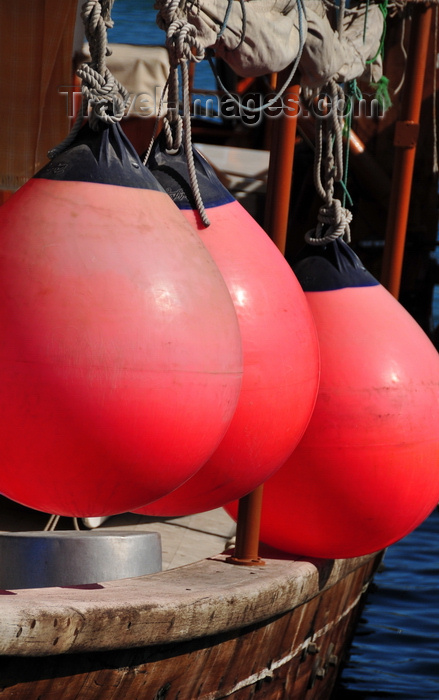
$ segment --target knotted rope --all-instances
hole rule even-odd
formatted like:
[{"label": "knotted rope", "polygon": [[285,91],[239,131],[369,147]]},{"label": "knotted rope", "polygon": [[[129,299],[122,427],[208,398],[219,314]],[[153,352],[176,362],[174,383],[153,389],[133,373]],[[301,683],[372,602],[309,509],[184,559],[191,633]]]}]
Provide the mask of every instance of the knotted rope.
[{"label": "knotted rope", "polygon": [[110,15],[114,0],[87,0],[82,7],[81,15],[84,25],[85,35],[88,42],[92,60],[90,64],[83,63],[76,72],[82,83],[82,103],[74,124],[69,134],[64,141],[50,151],[48,157],[52,158],[67,148],[73,141],[81,127],[85,115],[89,112],[89,123],[91,128],[97,131],[102,123],[115,123],[121,120],[124,115],[129,98],[129,93],[113,75],[106,66],[106,57],[112,54],[107,43],[107,30],[114,25]]},{"label": "knotted rope", "polygon": [[[341,200],[334,198],[335,183],[343,181],[343,156],[342,115],[338,113],[339,100],[344,98],[344,94],[341,88],[332,78],[327,85],[331,101],[328,107],[326,115],[316,118],[316,142],[314,166],[314,181],[317,192],[325,203],[319,209],[317,226],[305,234],[305,242],[315,245],[324,245],[341,237],[345,237],[346,242],[350,242],[350,229],[349,225],[352,220],[352,213],[342,205]],[[323,134],[325,130],[326,154],[323,158]]]},{"label": "knotted rope", "polygon": [[[197,37],[196,27],[188,22],[186,17],[179,6],[179,0],[167,0],[160,8],[157,20],[158,26],[166,31],[166,46],[168,50],[170,61],[170,71],[161,100],[158,113],[160,115],[165,95],[168,94],[168,108],[163,124],[163,128],[168,153],[177,153],[183,144],[186,159],[190,183],[196,206],[203,224],[207,227],[211,224],[206,213],[199,188],[193,154],[191,130],[189,77],[188,62],[193,61],[198,63],[204,59],[205,53],[203,46]],[[183,118],[179,113],[179,86],[178,73],[180,67],[182,78],[183,110]],[[153,135],[143,161],[146,165],[151,152],[157,126],[157,121]]]}]

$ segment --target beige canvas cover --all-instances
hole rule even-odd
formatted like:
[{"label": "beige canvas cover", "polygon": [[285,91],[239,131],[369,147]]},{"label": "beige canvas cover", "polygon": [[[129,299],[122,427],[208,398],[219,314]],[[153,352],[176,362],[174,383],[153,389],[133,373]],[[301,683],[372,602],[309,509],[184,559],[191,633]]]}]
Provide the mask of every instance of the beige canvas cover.
[{"label": "beige canvas cover", "polygon": [[349,9],[345,11],[341,31],[335,30],[336,20],[335,13],[327,12],[324,4],[319,0],[306,0],[306,11],[308,27],[306,40],[300,64],[302,84],[313,88],[320,87],[333,77],[338,83],[360,78],[374,82],[378,81],[382,74],[382,63],[379,51],[384,25],[384,16],[378,4],[361,2],[350,3]]},{"label": "beige canvas cover", "polygon": [[[224,59],[240,76],[256,76],[280,71],[292,64],[303,48],[299,67],[302,84],[313,88],[324,85],[330,77],[340,81],[361,77],[365,72],[376,80],[380,77],[381,63],[378,53],[383,29],[383,15],[378,5],[373,2],[368,3],[366,16],[366,2],[353,2],[345,13],[341,35],[337,32],[336,17],[332,3],[321,0],[305,0],[301,3],[293,0],[232,0],[230,8],[228,0],[184,0],[180,4],[180,14],[196,27],[197,36],[204,48],[213,48],[217,57]],[[164,7],[167,0],[159,0],[158,7]],[[372,70],[366,62],[374,58]]]},{"label": "beige canvas cover", "polygon": [[[197,28],[197,37],[205,48],[214,46],[216,56],[225,60],[240,76],[256,76],[278,71],[290,64],[297,54],[300,47],[298,14],[296,0],[248,0],[244,1],[245,13],[245,20],[243,14],[243,7],[238,0],[233,1],[225,30],[222,36],[217,38],[226,15],[228,4],[227,0],[205,0],[195,4],[190,0],[186,0],[183,10],[187,15],[188,21]],[[304,30],[306,33],[306,23],[304,19]]]}]

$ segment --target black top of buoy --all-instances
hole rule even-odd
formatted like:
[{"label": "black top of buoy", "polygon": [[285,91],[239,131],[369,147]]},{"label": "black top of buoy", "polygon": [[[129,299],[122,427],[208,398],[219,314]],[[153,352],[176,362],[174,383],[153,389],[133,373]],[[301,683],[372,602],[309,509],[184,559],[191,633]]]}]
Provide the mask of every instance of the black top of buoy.
[{"label": "black top of buoy", "polygon": [[358,287],[375,286],[379,284],[375,277],[367,271],[362,262],[354,252],[345,242],[339,238],[334,241],[324,245],[305,245],[292,263],[292,267],[302,287],[305,292],[334,290],[349,287]]},{"label": "black top of buoy", "polygon": [[116,124],[105,125],[97,131],[92,130],[87,124],[82,127],[74,141],[68,148],[57,155],[46,165],[33,176],[36,178],[42,178],[51,180],[76,181],[107,184],[153,190],[161,190],[159,183],[143,165],[133,146],[123,132],[120,126]]},{"label": "black top of buoy", "polygon": [[[197,209],[191,187],[185,152],[182,145],[175,154],[167,152],[164,136],[160,135],[155,142],[147,166],[166,192],[180,209]],[[213,208],[236,200],[230,193],[221,183],[210,164],[197,150],[193,148],[194,159],[200,193],[205,208]]]}]

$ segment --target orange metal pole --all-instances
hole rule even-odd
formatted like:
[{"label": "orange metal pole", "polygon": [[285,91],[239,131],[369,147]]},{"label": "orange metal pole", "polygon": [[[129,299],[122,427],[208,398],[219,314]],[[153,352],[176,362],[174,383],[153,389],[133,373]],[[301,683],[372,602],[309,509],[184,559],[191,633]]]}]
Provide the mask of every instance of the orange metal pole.
[{"label": "orange metal pole", "polygon": [[[272,132],[265,212],[265,229],[281,252],[285,253],[294,154],[300,85],[290,85],[284,94],[282,101],[285,108],[277,119]],[[235,554],[228,559],[232,563],[242,565],[263,565],[264,561],[259,556],[259,537],[263,492],[263,484],[239,501]],[[289,73],[286,71],[278,75],[277,86],[282,85]]]},{"label": "orange metal pole", "polygon": [[411,192],[422,99],[433,8],[420,3],[414,5],[407,62],[407,69],[401,111],[401,119],[396,122],[394,144],[396,150],[395,154],[383,260],[381,282],[397,299],[399,295]]},{"label": "orange metal pole", "polygon": [[[296,137],[300,87],[297,83],[288,87],[282,98],[285,108],[281,116],[276,119],[276,123],[272,131],[272,141],[270,151],[270,157],[267,186],[264,227],[266,231],[283,254],[285,253],[293,169],[294,152]],[[278,79],[278,85],[282,85],[284,75],[280,73]]]},{"label": "orange metal pole", "polygon": [[230,563],[241,565],[264,565],[265,563],[259,556],[259,537],[261,513],[262,508],[263,486],[261,485],[246,496],[240,499],[238,513],[236,539],[236,543],[234,555],[229,558]]}]

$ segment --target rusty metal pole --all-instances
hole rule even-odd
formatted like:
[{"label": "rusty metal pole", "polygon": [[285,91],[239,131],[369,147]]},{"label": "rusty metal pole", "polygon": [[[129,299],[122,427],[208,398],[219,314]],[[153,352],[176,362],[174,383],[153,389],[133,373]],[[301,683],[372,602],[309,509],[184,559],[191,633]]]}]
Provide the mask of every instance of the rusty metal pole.
[{"label": "rusty metal pole", "polygon": [[259,556],[259,537],[263,491],[263,486],[261,485],[247,495],[240,499],[238,511],[235,552],[233,556],[229,557],[229,562],[234,564],[251,566],[254,565],[264,565],[265,563]]},{"label": "rusty metal pole", "polygon": [[[283,111],[276,121],[276,126],[272,131],[265,211],[265,229],[281,252],[285,253],[294,154],[300,85],[290,85],[283,96]],[[264,561],[259,556],[259,537],[263,492],[263,484],[239,501],[235,553],[229,560],[232,564],[245,565],[263,565]],[[289,73],[288,69],[278,75],[277,86],[282,85]]]},{"label": "rusty metal pole", "polygon": [[396,122],[394,142],[395,152],[391,190],[386,231],[381,279],[382,283],[397,299],[399,295],[412,184],[423,92],[426,65],[429,42],[433,8],[420,3],[414,5],[407,61],[407,70],[401,109],[401,118]]}]

